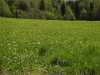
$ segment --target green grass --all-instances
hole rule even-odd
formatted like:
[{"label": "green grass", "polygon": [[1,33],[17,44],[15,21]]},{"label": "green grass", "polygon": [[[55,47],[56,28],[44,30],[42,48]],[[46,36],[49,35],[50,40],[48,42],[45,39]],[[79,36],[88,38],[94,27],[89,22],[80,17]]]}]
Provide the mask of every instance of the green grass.
[{"label": "green grass", "polygon": [[6,18],[0,17],[0,69],[1,75],[24,75],[22,74],[29,75],[75,75],[100,75],[100,21],[69,21],[45,20],[40,20],[28,19],[24,19]]}]

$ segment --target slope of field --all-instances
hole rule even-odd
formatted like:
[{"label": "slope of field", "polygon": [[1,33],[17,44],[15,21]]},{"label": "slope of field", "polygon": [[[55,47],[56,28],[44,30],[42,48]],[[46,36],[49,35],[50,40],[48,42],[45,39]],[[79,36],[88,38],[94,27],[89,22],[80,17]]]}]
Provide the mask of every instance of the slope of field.
[{"label": "slope of field", "polygon": [[24,19],[6,18],[0,17],[0,74],[3,75],[7,75],[5,74],[12,75],[21,75],[19,74],[29,75],[54,75],[95,75],[93,74],[100,75],[100,21],[68,21],[48,20],[40,20],[28,19]]}]

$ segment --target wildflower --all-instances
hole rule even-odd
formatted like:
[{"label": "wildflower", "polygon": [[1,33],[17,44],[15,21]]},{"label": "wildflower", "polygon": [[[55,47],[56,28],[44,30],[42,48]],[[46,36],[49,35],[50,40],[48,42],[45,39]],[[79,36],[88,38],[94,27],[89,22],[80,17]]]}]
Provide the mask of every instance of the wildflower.
[{"label": "wildflower", "polygon": [[11,48],[12,47],[8,48],[11,49]]},{"label": "wildflower", "polygon": [[3,44],[0,44],[0,46],[3,46]]},{"label": "wildflower", "polygon": [[70,51],[70,53],[73,53],[73,51]]},{"label": "wildflower", "polygon": [[17,53],[12,53],[15,54]]},{"label": "wildflower", "polygon": [[8,43],[9,46],[12,45]]},{"label": "wildflower", "polygon": [[27,49],[24,50],[27,51]]},{"label": "wildflower", "polygon": [[59,41],[54,41],[57,43]]},{"label": "wildflower", "polygon": [[3,57],[6,58],[6,56]]},{"label": "wildflower", "polygon": [[15,43],[15,41],[12,42]]},{"label": "wildflower", "polygon": [[37,42],[37,44],[40,44],[40,42]]}]

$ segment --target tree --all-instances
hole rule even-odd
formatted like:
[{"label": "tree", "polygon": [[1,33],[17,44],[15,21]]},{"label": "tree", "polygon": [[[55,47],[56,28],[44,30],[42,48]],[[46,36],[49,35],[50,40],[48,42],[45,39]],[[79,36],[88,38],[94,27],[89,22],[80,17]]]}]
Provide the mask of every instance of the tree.
[{"label": "tree", "polygon": [[92,16],[92,10],[94,7],[94,6],[93,2],[90,2],[90,21],[92,19],[91,14]]},{"label": "tree", "polygon": [[27,12],[29,11],[29,7],[27,3],[27,1],[20,1],[19,5],[19,9]]},{"label": "tree", "polygon": [[97,20],[100,20],[100,4],[97,10],[96,17],[95,19]]},{"label": "tree", "polygon": [[57,4],[57,10],[58,14],[61,14],[61,11],[60,6],[61,5]]},{"label": "tree", "polygon": [[56,1],[54,0],[52,0],[52,5],[55,9],[56,7]]},{"label": "tree", "polygon": [[90,14],[90,4],[88,2],[85,6],[85,10],[87,10],[87,13],[86,20],[89,20]]},{"label": "tree", "polygon": [[45,10],[45,1],[43,0],[41,0],[40,5],[40,10],[43,11]]},{"label": "tree", "polygon": [[57,2],[60,6],[61,4],[61,0],[58,0]]},{"label": "tree", "polygon": [[66,6],[64,1],[61,6],[61,12],[62,16],[64,16],[66,12]]},{"label": "tree", "polygon": [[[3,0],[1,0],[1,6],[2,4],[1,9],[1,16],[6,17],[12,17],[12,15],[11,11],[10,11],[7,3]],[[6,11],[6,12],[5,13],[5,11]]]},{"label": "tree", "polygon": [[14,4],[12,4],[11,11],[14,18],[16,17],[16,10]]},{"label": "tree", "polygon": [[75,14],[77,21],[79,19],[80,15],[79,6],[79,2],[77,0],[75,3]]},{"label": "tree", "polygon": [[67,10],[64,16],[64,20],[75,20],[76,19],[74,15],[68,5],[66,8],[66,10]]}]

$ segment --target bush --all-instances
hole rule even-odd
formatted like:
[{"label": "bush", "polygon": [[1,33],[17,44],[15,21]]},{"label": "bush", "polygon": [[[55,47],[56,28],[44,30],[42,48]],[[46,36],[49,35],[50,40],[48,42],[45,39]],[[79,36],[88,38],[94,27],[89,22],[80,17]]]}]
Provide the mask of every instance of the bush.
[{"label": "bush", "polygon": [[[1,7],[1,13],[0,11],[1,15],[1,16],[6,17],[12,17],[12,15],[11,11],[10,11],[8,6],[6,2],[3,0],[1,2],[2,6]],[[6,12],[5,13],[5,11],[6,11]]]},{"label": "bush", "polygon": [[17,14],[17,18],[23,18],[23,15],[22,10],[18,9],[16,12]]},{"label": "bush", "polygon": [[57,20],[62,20],[63,18],[61,14],[58,14],[57,16]]},{"label": "bush", "polygon": [[1,15],[1,6],[0,8],[0,17]]},{"label": "bush", "polygon": [[64,18],[64,20],[70,20],[70,15],[66,15],[65,13]]},{"label": "bush", "polygon": [[53,13],[48,12],[44,12],[45,14],[46,19],[49,20],[56,20],[57,19],[57,15],[56,17]]}]

